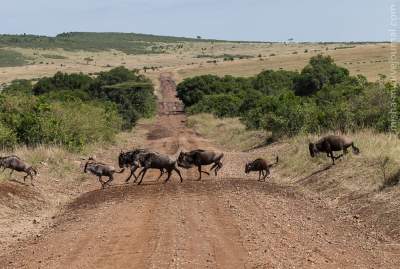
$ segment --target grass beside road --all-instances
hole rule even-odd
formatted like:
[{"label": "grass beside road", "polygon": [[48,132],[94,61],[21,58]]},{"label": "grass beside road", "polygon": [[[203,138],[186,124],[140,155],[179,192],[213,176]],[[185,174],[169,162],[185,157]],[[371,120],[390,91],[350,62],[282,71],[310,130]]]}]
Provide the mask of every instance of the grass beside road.
[{"label": "grass beside road", "polygon": [[343,194],[348,193],[370,193],[395,190],[400,178],[400,140],[394,135],[382,134],[367,129],[346,135],[352,138],[356,146],[360,148],[361,154],[355,155],[349,149],[349,154],[337,162],[336,166],[331,166],[331,160],[322,153],[316,158],[311,158],[308,151],[308,143],[317,141],[323,135],[300,135],[289,138],[282,138],[279,142],[269,146],[264,146],[269,136],[267,132],[247,130],[238,118],[231,118],[219,119],[209,114],[198,114],[188,117],[188,126],[192,128],[202,136],[211,140],[226,150],[244,151],[261,146],[256,153],[268,159],[276,154],[280,156],[280,163],[277,170],[281,176],[278,181],[283,184],[295,184],[313,189],[318,192],[337,193]]}]

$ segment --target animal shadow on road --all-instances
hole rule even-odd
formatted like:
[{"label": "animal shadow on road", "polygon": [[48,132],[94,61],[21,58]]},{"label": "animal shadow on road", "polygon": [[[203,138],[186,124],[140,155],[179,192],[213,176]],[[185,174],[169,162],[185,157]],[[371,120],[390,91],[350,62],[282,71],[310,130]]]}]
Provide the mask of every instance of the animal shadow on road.
[{"label": "animal shadow on road", "polygon": [[15,179],[9,179],[8,181],[19,184],[19,185],[28,186],[30,185],[24,182],[19,181]]},{"label": "animal shadow on road", "polygon": [[331,164],[318,170],[303,178],[296,181],[295,183],[302,183],[306,181],[316,175],[323,172],[328,170],[334,166]]}]

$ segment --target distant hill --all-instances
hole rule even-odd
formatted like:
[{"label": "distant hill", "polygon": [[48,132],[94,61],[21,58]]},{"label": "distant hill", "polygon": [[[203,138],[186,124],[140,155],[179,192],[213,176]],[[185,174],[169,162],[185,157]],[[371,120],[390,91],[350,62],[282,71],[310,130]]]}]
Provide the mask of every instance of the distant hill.
[{"label": "distant hill", "polygon": [[80,50],[97,51],[113,49],[119,50],[129,54],[163,53],[163,47],[161,43],[196,42],[227,42],[222,40],[202,39],[154,35],[131,33],[114,33],[72,32],[60,34],[54,37],[31,35],[0,35],[0,47],[43,48],[41,49],[61,48],[68,50]]}]

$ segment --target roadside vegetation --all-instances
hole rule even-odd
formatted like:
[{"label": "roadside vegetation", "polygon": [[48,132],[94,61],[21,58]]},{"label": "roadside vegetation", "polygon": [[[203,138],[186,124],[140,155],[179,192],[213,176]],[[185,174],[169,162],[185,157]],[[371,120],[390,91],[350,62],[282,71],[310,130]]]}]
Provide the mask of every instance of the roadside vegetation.
[{"label": "roadside vegetation", "polygon": [[[367,193],[383,191],[399,184],[400,176],[400,158],[398,134],[400,130],[398,125],[391,126],[391,107],[398,118],[400,109],[399,86],[388,82],[383,76],[377,82],[369,82],[362,76],[350,76],[347,69],[336,66],[332,58],[319,55],[312,58],[307,66],[300,72],[281,70],[267,70],[253,77],[245,78],[228,76],[220,77],[209,75],[190,78],[178,85],[178,95],[185,104],[190,115],[188,123],[200,134],[229,149],[238,150],[250,150],[276,141],[277,143],[260,151],[260,155],[270,159],[273,150],[281,156],[280,172],[280,183],[288,183],[299,182],[300,186],[307,186],[318,191],[335,192],[339,190],[342,195],[357,192]],[[323,153],[317,158],[309,157],[308,144],[327,134],[344,134],[350,136],[361,150],[359,157],[349,154],[344,158],[353,160],[338,162],[343,169],[325,171],[330,162]]]},{"label": "roadside vegetation", "polygon": [[18,80],[13,82],[3,90],[0,96],[0,147],[5,148],[13,148],[18,145],[34,146],[43,145],[58,145],[74,151],[81,151],[86,145],[114,141],[115,135],[124,130],[130,130],[140,118],[148,118],[154,115],[156,107],[153,84],[136,70],[131,71],[123,67],[119,67],[106,72],[101,72],[94,78],[84,74],[69,74],[58,72],[52,77],[46,77],[41,79],[35,84],[27,80]]},{"label": "roadside vegetation", "polygon": [[[351,77],[348,70],[335,64],[331,57],[319,55],[312,58],[307,66],[300,72],[281,70],[266,70],[254,77],[246,78],[228,76],[220,77],[209,75],[195,77],[186,79],[177,86],[178,96],[184,103],[190,114],[209,112],[220,118],[229,117],[239,117],[248,129],[265,130],[271,133],[274,139],[284,136],[291,137],[300,134],[312,133],[316,134],[330,131],[351,132],[365,128],[369,128],[383,133],[391,131],[391,107],[393,103],[395,114],[399,114],[400,104],[398,96],[399,92],[399,87],[387,81],[383,77],[377,82],[368,82],[366,78],[360,75]],[[392,102],[391,96],[393,92],[396,97]],[[399,126],[394,126],[398,131]]]}]

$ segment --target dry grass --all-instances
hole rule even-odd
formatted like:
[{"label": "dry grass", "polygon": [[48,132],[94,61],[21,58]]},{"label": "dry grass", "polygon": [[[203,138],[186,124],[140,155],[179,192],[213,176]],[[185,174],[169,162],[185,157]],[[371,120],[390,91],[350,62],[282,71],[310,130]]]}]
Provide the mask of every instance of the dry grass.
[{"label": "dry grass", "polygon": [[258,146],[264,144],[268,137],[265,131],[248,131],[242,123],[237,118],[225,119],[219,119],[210,114],[199,114],[188,117],[188,126],[196,131],[196,132],[226,149],[231,150],[239,150],[244,151]]},{"label": "dry grass", "polygon": [[356,133],[346,135],[352,138],[361,151],[361,155],[348,154],[342,160],[338,161],[336,166],[331,166],[331,161],[325,154],[321,154],[316,158],[310,158],[308,150],[308,142],[317,140],[319,136],[311,135],[301,135],[284,141],[284,156],[282,156],[282,176],[288,182],[309,183],[315,177],[321,180],[317,185],[322,188],[324,183],[327,183],[326,189],[329,190],[328,185],[332,183],[328,180],[324,182],[327,179],[335,178],[335,186],[350,191],[365,192],[367,193],[377,191],[382,189],[387,181],[397,175],[400,164],[400,142],[396,136],[392,135],[376,133],[370,130],[363,130]]},{"label": "dry grass", "polygon": [[[390,45],[383,44],[358,45],[352,48],[342,49],[334,49],[337,45],[322,46],[315,44],[308,44],[306,45],[275,45],[268,48],[254,48],[253,52],[245,51],[251,55],[258,53],[265,55],[262,59],[257,58],[245,60],[239,60],[231,62],[218,62],[218,64],[207,64],[195,65],[179,69],[178,73],[181,79],[198,75],[213,74],[221,76],[225,75],[244,76],[252,76],[266,69],[274,69],[301,70],[307,63],[309,58],[318,54],[331,55],[339,65],[348,68],[352,75],[361,74],[367,77],[369,81],[374,81],[378,79],[380,74],[390,75],[390,66],[388,59]],[[305,48],[308,48],[308,52],[304,54]],[[299,50],[297,55],[292,53]]]},{"label": "dry grass", "polygon": [[[334,49],[345,45],[339,44],[322,45],[318,44],[271,44],[249,43],[244,44],[232,43],[184,43],[183,49],[170,48],[163,54],[141,55],[128,55],[122,52],[113,50],[96,52],[78,51],[66,51],[62,49],[50,49],[44,50],[20,48],[5,48],[22,54],[30,59],[31,64],[25,66],[0,68],[0,84],[9,82],[15,79],[29,79],[53,75],[56,71],[93,73],[107,70],[113,67],[124,65],[128,68],[137,68],[141,70],[146,66],[153,66],[161,69],[154,71],[147,71],[146,75],[158,77],[159,72],[169,72],[176,73],[177,80],[196,75],[205,74],[248,76],[254,75],[265,69],[276,69],[283,68],[291,70],[301,70],[311,57],[319,53],[328,54],[334,57],[338,64],[344,66],[350,70],[352,74],[363,74],[370,80],[374,81],[378,78],[378,74],[384,74],[389,75],[390,67],[388,60],[390,53],[390,44],[365,44],[343,49]],[[249,59],[237,59],[232,62],[218,59],[216,64],[207,62],[214,59],[213,57],[224,54],[237,55],[248,55],[255,58]],[[91,57],[94,61],[89,64],[83,59]],[[210,54],[210,58],[197,58],[204,52],[205,56]],[[56,59],[45,58],[46,55],[57,55]]]},{"label": "dry grass", "polygon": [[291,138],[286,138],[274,144],[260,148],[256,147],[263,144],[269,136],[264,131],[248,131],[242,123],[236,118],[218,119],[208,114],[200,114],[188,117],[188,125],[193,128],[201,135],[213,141],[226,150],[243,151],[253,148],[258,148],[251,151],[258,156],[262,156],[268,159],[272,156],[279,155],[280,163],[277,171],[280,175],[278,183],[288,185],[296,185],[302,188],[312,189],[318,192],[325,192],[333,196],[344,196],[353,193],[378,193],[383,190],[390,189],[399,182],[400,156],[400,140],[394,135],[377,133],[371,130],[362,130],[356,133],[346,135],[352,138],[361,151],[360,155],[354,155],[349,149],[349,154],[337,162],[335,166],[331,166],[331,159],[322,154],[315,158],[310,157],[308,149],[308,143],[319,139],[322,135],[301,135]]}]

